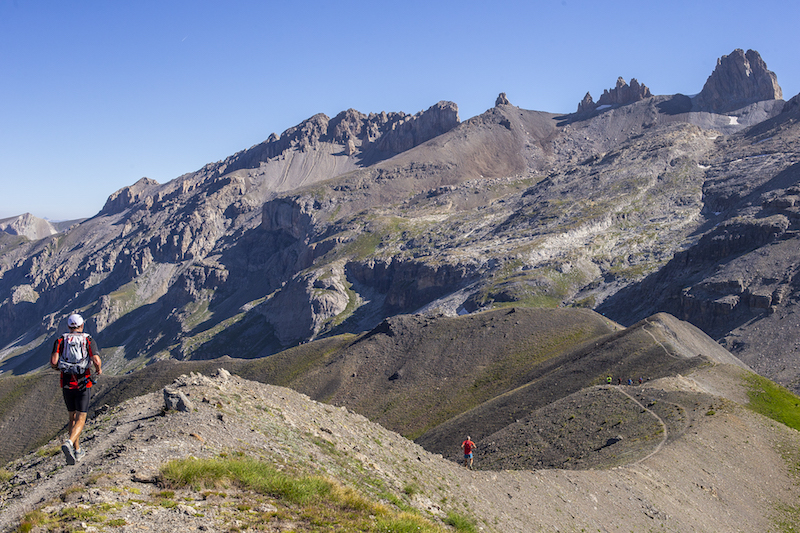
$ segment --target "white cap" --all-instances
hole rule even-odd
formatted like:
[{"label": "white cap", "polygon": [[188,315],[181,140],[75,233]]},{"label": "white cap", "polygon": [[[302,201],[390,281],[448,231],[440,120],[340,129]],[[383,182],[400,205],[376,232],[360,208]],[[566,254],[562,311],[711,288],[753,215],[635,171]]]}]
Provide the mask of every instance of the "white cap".
[{"label": "white cap", "polygon": [[81,315],[75,313],[68,316],[67,323],[68,327],[73,328],[79,327],[84,324],[84,320]]}]

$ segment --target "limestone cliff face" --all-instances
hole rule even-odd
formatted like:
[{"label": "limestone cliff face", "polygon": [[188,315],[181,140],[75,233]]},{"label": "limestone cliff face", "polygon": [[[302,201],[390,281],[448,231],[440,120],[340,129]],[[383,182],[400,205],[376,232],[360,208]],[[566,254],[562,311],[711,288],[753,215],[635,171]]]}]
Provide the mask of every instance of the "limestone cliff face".
[{"label": "limestone cliff face", "polygon": [[[265,142],[238,153],[215,165],[215,170],[219,175],[242,169],[253,169],[275,158],[284,157],[293,152],[306,153],[327,144],[337,145],[347,157],[359,156],[373,162],[407,150],[454,128],[460,121],[456,104],[442,101],[422,112],[412,115],[400,112],[389,113],[385,112],[365,114],[352,109],[341,112],[332,119],[323,114],[317,114],[297,126],[288,129],[279,136],[272,134]],[[305,175],[297,179],[293,186],[299,185],[309,176]]]},{"label": "limestone cliff face", "polygon": [[696,104],[699,109],[720,113],[726,112],[741,108],[752,103],[767,100],[782,99],[782,91],[778,83],[776,74],[769,70],[758,52],[751,50],[745,52],[741,49],[736,49],[730,54],[719,58],[715,69],[696,98]]},{"label": "limestone cliff face", "polygon": [[113,214],[118,213],[128,208],[143,198],[149,198],[149,201],[145,204],[147,208],[152,207],[152,197],[148,197],[147,193],[153,190],[159,183],[148,178],[142,178],[133,185],[123,188],[109,196],[100,214]]},{"label": "limestone cliff face", "polygon": [[[567,116],[515,108],[502,93],[488,111],[460,124],[456,105],[443,101],[418,114],[392,113],[366,114],[350,109],[330,118],[319,114],[256,146],[160,185],[145,178],[112,194],[100,214],[61,233],[36,240],[0,232],[0,370],[26,371],[41,367],[40,352],[74,309],[84,313],[101,346],[109,347],[107,371],[123,372],[158,359],[205,359],[218,356],[263,357],[296,343],[331,334],[365,331],[394,313],[466,313],[502,305],[595,307],[622,324],[665,311],[687,319],[735,345],[741,357],[762,352],[780,359],[779,346],[764,352],[751,333],[768,323],[773,334],[800,294],[796,244],[800,228],[799,168],[800,136],[797,100],[752,106],[732,118],[695,110],[689,96],[652,96],[643,84],[621,80],[598,101],[610,106],[599,113],[589,94],[581,104],[586,114]],[[753,54],[745,55],[753,79],[762,68]]]},{"label": "limestone cliff face", "polygon": [[38,240],[51,235],[58,233],[58,231],[49,221],[36,217],[29,213],[18,216],[0,220],[0,232],[4,232],[11,235],[18,235],[23,236],[31,240]]}]

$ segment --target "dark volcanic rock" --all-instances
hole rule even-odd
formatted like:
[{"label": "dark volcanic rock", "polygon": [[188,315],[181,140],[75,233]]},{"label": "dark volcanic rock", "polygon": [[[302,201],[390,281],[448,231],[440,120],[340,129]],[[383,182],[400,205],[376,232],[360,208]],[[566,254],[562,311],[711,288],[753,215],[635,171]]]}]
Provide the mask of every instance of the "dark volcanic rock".
[{"label": "dark volcanic rock", "polygon": [[713,112],[722,113],[734,110],[755,102],[782,98],[782,91],[777,81],[777,76],[769,70],[758,52],[753,50],[744,51],[736,48],[731,54],[719,58],[715,70],[709,77],[700,93],[695,100],[699,109]]}]

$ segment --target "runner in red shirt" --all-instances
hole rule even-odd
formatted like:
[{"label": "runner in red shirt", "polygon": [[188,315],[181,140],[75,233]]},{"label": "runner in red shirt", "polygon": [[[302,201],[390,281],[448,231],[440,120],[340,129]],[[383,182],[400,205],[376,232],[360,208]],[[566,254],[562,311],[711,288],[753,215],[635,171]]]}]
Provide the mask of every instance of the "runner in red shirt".
[{"label": "runner in red shirt", "polygon": [[464,455],[464,466],[472,470],[473,462],[473,451],[476,446],[474,442],[470,440],[470,436],[467,436],[465,441],[461,445]]},{"label": "runner in red shirt", "polygon": [[[100,357],[90,335],[84,333],[84,320],[79,314],[74,313],[69,316],[67,322],[70,332],[56,339],[50,359],[50,366],[61,371],[60,382],[65,403],[69,414],[68,433],[61,448],[68,464],[73,465],[84,458],[85,452],[80,445],[79,439],[86,422],[92,384],[90,364],[93,364],[97,375],[102,374]],[[75,347],[74,351],[68,347]]]}]

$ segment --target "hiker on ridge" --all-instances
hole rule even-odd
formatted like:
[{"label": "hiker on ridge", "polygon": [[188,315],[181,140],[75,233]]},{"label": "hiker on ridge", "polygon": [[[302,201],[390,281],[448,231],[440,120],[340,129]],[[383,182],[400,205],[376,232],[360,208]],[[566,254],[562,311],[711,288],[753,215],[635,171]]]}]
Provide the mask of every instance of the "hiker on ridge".
[{"label": "hiker on ridge", "polygon": [[467,436],[465,441],[461,445],[464,455],[464,466],[467,468],[472,469],[473,463],[473,451],[476,447],[474,442],[470,440],[470,436]]},{"label": "hiker on ridge", "polygon": [[69,413],[68,434],[61,448],[65,456],[67,464],[73,465],[84,457],[85,451],[80,446],[79,439],[85,425],[91,394],[92,381],[90,363],[94,364],[96,375],[102,374],[100,357],[92,338],[88,333],[84,333],[84,320],[80,314],[72,313],[67,320],[69,331],[56,339],[50,359],[50,366],[61,371],[60,382],[65,403]]}]

